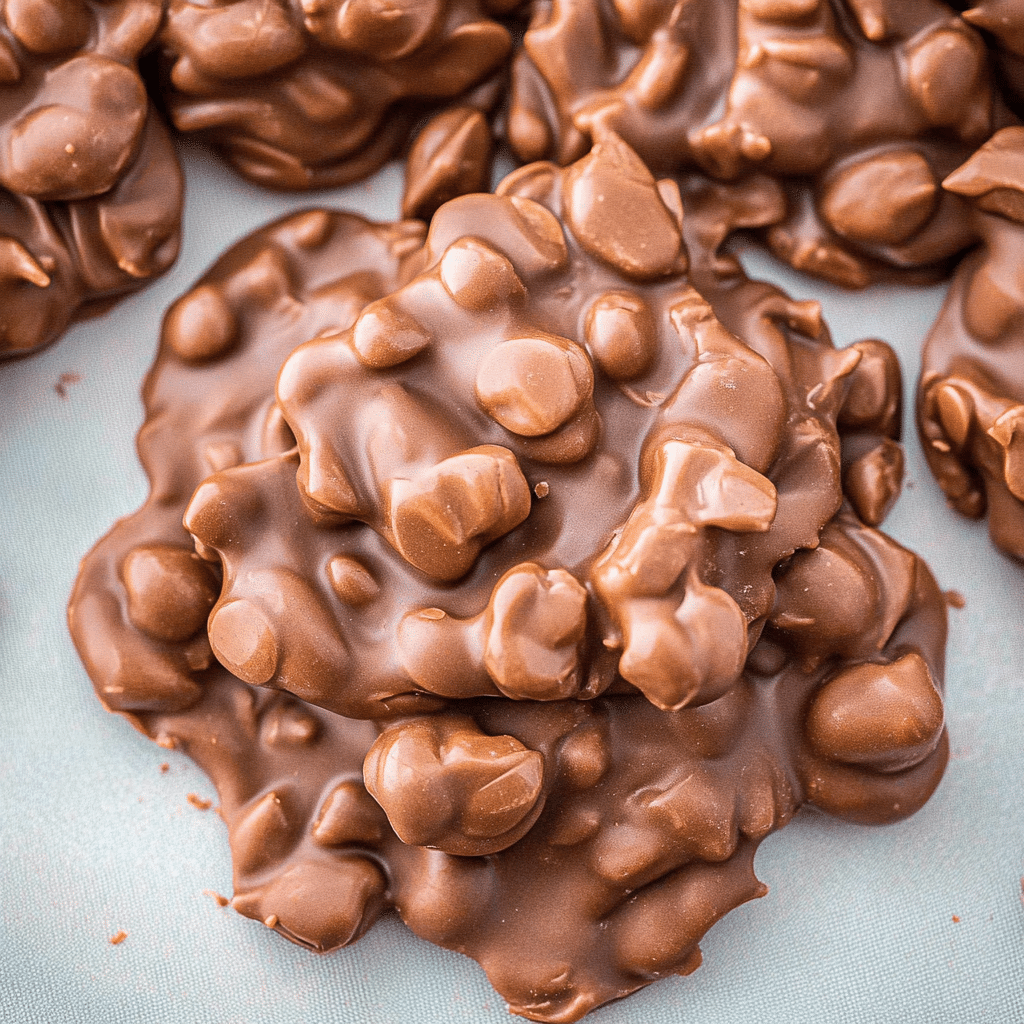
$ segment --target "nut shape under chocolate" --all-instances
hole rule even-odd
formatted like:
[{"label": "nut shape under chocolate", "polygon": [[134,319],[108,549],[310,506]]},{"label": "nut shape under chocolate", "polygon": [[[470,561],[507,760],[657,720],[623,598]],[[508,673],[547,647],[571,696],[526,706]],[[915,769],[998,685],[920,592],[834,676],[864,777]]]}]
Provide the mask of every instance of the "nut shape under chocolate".
[{"label": "nut shape under chocolate", "polygon": [[[320,951],[356,940],[388,904],[421,936],[476,957],[514,1011],[540,1021],[570,1021],[665,974],[696,969],[701,935],[729,909],[766,891],[751,870],[756,845],[806,801],[859,821],[888,821],[917,809],[937,785],[948,752],[937,694],[945,626],[943,599],[921,561],[858,521],[842,491],[850,478],[864,507],[887,508],[895,481],[852,477],[843,469],[888,446],[898,418],[898,377],[881,342],[834,350],[815,307],[748,280],[717,249],[723,226],[747,218],[752,204],[744,186],[689,189],[684,219],[678,193],[655,182],[645,201],[659,203],[687,237],[690,275],[640,283],[560,227],[562,172],[546,164],[516,172],[496,196],[459,199],[440,210],[424,250],[416,226],[377,227],[323,210],[294,215],[236,246],[199,284],[198,316],[170,316],[146,397],[151,416],[139,440],[154,494],[86,557],[68,615],[99,695],[165,746],[179,745],[215,778],[235,857],[235,909]],[[246,604],[273,636],[274,686],[375,719],[363,723],[234,678],[213,659],[207,630],[178,641],[147,634],[145,616],[128,617],[125,577],[145,604],[148,552],[170,548],[163,562],[222,582],[215,613]],[[526,519],[505,523],[500,500],[474,520],[498,524],[475,551],[447,527],[445,543],[470,567],[453,580],[435,579],[404,556],[392,495],[449,493],[442,468],[481,448],[525,480]],[[593,384],[561,425],[534,437],[506,429],[476,397],[479,361],[511,338],[557,337],[588,362]],[[710,602],[712,619],[693,618],[705,669],[721,652],[699,630],[723,612],[737,629],[722,663],[696,686],[683,679],[681,710],[663,711],[619,674],[627,609],[664,603],[666,625],[694,603]],[[374,302],[417,325],[430,343],[388,366],[369,366],[351,346],[360,312]],[[480,289],[495,302],[460,304],[438,267],[463,237],[496,253],[481,265],[512,268],[523,289]],[[642,357],[626,372],[605,373],[590,340],[595,303],[630,310]],[[168,620],[201,621],[210,591],[189,587]],[[189,323],[204,324],[208,310],[226,311],[209,351],[191,341]],[[916,726],[902,731],[873,712],[872,693],[884,688],[894,715],[909,713]],[[862,594],[873,593],[877,613],[860,633],[846,626],[864,616]],[[190,559],[179,517],[186,509],[202,560]],[[288,356],[275,398],[271,377]]]},{"label": "nut shape under chocolate", "polygon": [[[212,619],[245,613],[244,657],[234,657],[213,630],[214,650],[247,681],[282,686],[332,710],[360,717],[400,712],[427,698],[497,694],[570,696],[569,679],[582,697],[631,683],[664,709],[714,700],[737,679],[772,602],[772,568],[801,546],[810,545],[840,505],[838,404],[822,401],[810,415],[798,379],[784,381],[766,359],[732,336],[683,276],[681,225],[656,184],[618,140],[608,139],[561,179],[553,170],[547,201],[557,215],[562,197],[579,196],[587,181],[614,200],[618,183],[634,198],[634,228],[606,249],[570,216],[557,236],[568,259],[537,261],[537,228],[552,216],[536,198],[516,196],[516,175],[500,196],[459,200],[437,212],[426,242],[426,269],[396,292],[364,310],[349,332],[314,339],[291,355],[280,375],[277,400],[298,442],[298,493],[291,486],[295,455],[214,476],[199,489],[185,518],[193,537],[225,562],[225,587]],[[451,587],[462,578],[493,579],[532,562],[561,573],[588,593],[579,617],[585,636],[576,664],[553,656],[550,637],[509,677],[509,662],[494,662],[480,636],[481,615],[503,617],[498,587]],[[648,244],[642,207],[673,224],[675,274],[642,293],[659,340],[647,378],[632,378],[628,388],[599,375],[594,361],[574,336],[593,305],[570,281],[585,274],[596,294],[613,294],[634,279]],[[339,556],[358,559],[376,579],[392,581],[371,604],[342,611],[326,576],[309,570]],[[461,301],[446,268],[455,251],[475,254],[470,265],[485,283],[496,273],[525,287],[492,291],[492,305]],[[582,459],[616,470],[615,490],[598,499],[576,500]],[[816,496],[798,503],[803,520],[794,534],[787,513],[775,529],[781,483],[795,494],[809,486]],[[859,352],[836,364],[839,394],[855,383]],[[704,578],[703,567],[725,559],[733,564],[736,578]],[[289,550],[271,541],[277,517],[289,519]],[[530,502],[531,484],[543,480],[548,497]],[[434,653],[407,654],[415,644],[436,643]],[[401,634],[398,664],[387,637]],[[415,616],[439,608],[443,620]],[[660,399],[637,402],[644,389]],[[432,340],[410,347],[406,336]]]}]

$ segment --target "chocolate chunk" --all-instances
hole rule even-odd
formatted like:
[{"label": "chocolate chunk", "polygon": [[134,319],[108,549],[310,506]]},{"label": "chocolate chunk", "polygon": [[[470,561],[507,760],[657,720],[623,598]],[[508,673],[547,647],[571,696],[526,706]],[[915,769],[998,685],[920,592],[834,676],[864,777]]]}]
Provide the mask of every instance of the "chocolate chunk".
[{"label": "chocolate chunk", "polygon": [[[798,347],[768,319],[756,328],[764,355],[734,337],[678,269],[667,281],[638,286],[632,261],[623,269],[589,239],[580,246],[568,221],[568,263],[536,277],[530,238],[516,212],[515,177],[499,196],[471,200],[489,213],[470,228],[473,242],[448,240],[467,215],[467,199],[437,213],[427,240],[426,268],[391,296],[366,306],[349,331],[321,335],[295,351],[282,369],[276,396],[299,447],[270,461],[226,469],[199,486],[184,520],[204,553],[222,558],[226,582],[210,623],[215,655],[248,683],[277,685],[341,714],[378,718],[445,697],[494,694],[553,699],[633,684],[664,709],[716,699],[737,679],[773,597],[772,570],[802,544],[811,544],[842,503],[839,422],[844,416],[856,434],[892,431],[898,377],[872,378],[870,346],[838,356],[827,343]],[[626,386],[602,377],[577,333],[594,303],[573,281],[585,279],[599,296],[639,287],[657,338],[653,366]],[[541,579],[544,569],[564,574],[565,584],[541,586],[516,615],[540,622],[576,587],[590,595],[544,643],[544,660],[496,657],[493,646],[500,609],[521,604],[534,583],[510,604],[513,580]],[[617,143],[598,146],[583,162],[596,190],[633,189],[637,174]],[[339,558],[357,562],[374,581],[375,597],[357,609],[337,598],[333,578],[317,569]],[[582,460],[602,466],[603,494],[580,502]],[[590,179],[572,170],[547,198],[556,215],[561,199]],[[587,638],[576,656],[554,654],[578,630]],[[627,245],[643,244],[643,222],[620,227]],[[543,503],[531,502],[532,485],[543,480],[549,489]],[[466,291],[480,288],[492,297],[488,304],[466,299]],[[649,195],[669,218],[652,181]],[[326,674],[320,666],[326,656],[339,667]],[[430,670],[443,650],[445,673]],[[878,500],[883,508],[892,497],[892,482]],[[728,562],[725,575],[701,567]],[[526,612],[541,596],[546,612]]]},{"label": "chocolate chunk", "polygon": [[[940,693],[946,604],[922,561],[857,518],[862,506],[881,519],[898,486],[894,455],[900,380],[890,350],[873,340],[836,351],[816,307],[749,279],[717,249],[733,225],[757,219],[763,188],[655,181],[621,140],[608,136],[567,172],[545,164],[514,172],[493,195],[458,198],[438,209],[425,240],[419,224],[373,225],[347,215],[312,210],[285,219],[233,247],[167,315],[139,447],[153,487],[146,505],[113,529],[84,560],[68,613],[73,635],[102,700],[164,746],[184,749],[215,781],[233,852],[236,909],[306,946],[323,951],[354,941],[391,905],[418,935],[476,958],[513,1011],[540,1021],[573,1020],[666,974],[696,969],[701,937],[728,910],[766,891],[752,871],[756,846],[807,802],[856,821],[890,822],[919,808],[938,784],[948,755]],[[616,208],[643,212],[606,234],[601,225]],[[645,249],[651,222],[672,230]]]}]

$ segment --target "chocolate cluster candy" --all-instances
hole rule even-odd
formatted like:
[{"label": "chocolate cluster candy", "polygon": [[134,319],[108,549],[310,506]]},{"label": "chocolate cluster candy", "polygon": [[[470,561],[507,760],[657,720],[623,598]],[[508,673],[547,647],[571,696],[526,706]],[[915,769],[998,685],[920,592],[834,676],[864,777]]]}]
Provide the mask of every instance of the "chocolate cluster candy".
[{"label": "chocolate cluster candy", "polygon": [[970,518],[988,513],[991,539],[1007,553],[1024,560],[1024,286],[1019,273],[1024,249],[1024,128],[1013,127],[1002,130],[944,182],[946,189],[972,202],[981,245],[960,264],[941,312],[926,341],[918,399],[918,419],[925,455],[951,505]]},{"label": "chocolate cluster candy", "polygon": [[567,169],[537,163],[511,174],[494,195],[468,195],[442,206],[430,224],[371,225],[353,216],[312,210],[274,224],[236,246],[167,313],[138,446],[153,488],[142,510],[117,524],[86,558],[68,611],[73,635],[102,700],[162,744],[186,750],[215,780],[233,848],[236,910],[321,951],[354,941],[388,905],[419,935],[478,959],[513,1011],[538,1021],[570,1021],[665,974],[696,969],[701,935],[725,912],[766,890],[752,872],[756,846],[806,802],[858,822],[890,822],[918,809],[939,782],[948,754],[941,695],[945,605],[924,563],[875,529],[900,488],[899,375],[891,350],[874,340],[836,351],[816,307],[749,279],[717,247],[733,228],[758,222],[762,184],[678,186],[655,178],[617,135],[605,132],[588,155]]},{"label": "chocolate cluster candy", "polygon": [[200,133],[251,179],[285,189],[340,185],[372,173],[416,135],[408,157],[405,214],[426,217],[451,196],[488,187],[494,143],[490,121],[501,98],[512,44],[506,21],[516,0],[448,0],[382,5],[361,0],[264,3],[241,0],[215,5],[159,0],[10,0],[0,16],[0,297],[6,312],[0,320],[0,355],[24,353],[55,339],[75,316],[138,287],[170,266],[179,248],[183,182],[169,135],[153,108],[136,65],[150,53],[160,68],[159,98],[179,131]]},{"label": "chocolate cluster candy", "polygon": [[372,0],[235,0],[216,5],[170,0],[160,42],[164,99],[176,128],[208,138],[247,178],[281,188],[300,189],[344,184],[371,173],[396,154],[424,114],[435,114],[421,130],[410,174],[407,214],[429,213],[453,194],[487,187],[492,145],[487,115],[496,104],[512,45],[509,29],[492,17],[518,5],[516,0],[407,0],[383,5]]},{"label": "chocolate cluster candy", "polygon": [[[0,324],[0,352],[24,352],[55,338],[75,314],[129,291],[166,269],[178,251],[181,173],[136,68],[141,56],[155,64],[153,89],[177,130],[204,137],[249,179],[279,188],[302,189],[349,183],[407,151],[403,216],[429,218],[447,199],[488,188],[498,114],[518,158],[580,159],[604,132],[615,131],[658,175],[675,176],[684,192],[693,177],[748,184],[760,204],[753,230],[774,253],[795,267],[851,287],[894,274],[910,281],[940,277],[978,237],[969,202],[939,184],[997,130],[1016,124],[1024,85],[1020,15],[1004,2],[984,3],[961,13],[940,0],[756,0],[644,3],[579,0],[418,0],[381,4],[371,0],[231,0],[213,5],[182,0],[18,0],[6,6],[0,26],[0,295],[14,313]],[[513,43],[529,19],[522,46]]]},{"label": "chocolate cluster candy", "polygon": [[940,182],[995,130],[1015,120],[993,87],[986,48],[977,31],[939,0],[739,0],[735,5],[709,0],[676,3],[590,2],[586,0],[554,0],[536,4],[515,68],[508,131],[513,147],[523,159],[552,158],[566,164],[588,150],[597,127],[612,128],[631,144],[657,174],[702,173],[727,182],[764,173],[775,182],[774,215],[759,233],[774,253],[797,268],[852,287],[895,272],[911,280],[938,273],[973,240],[962,199],[941,189]]},{"label": "chocolate cluster candy", "polygon": [[183,183],[168,133],[151,105],[137,68],[137,58],[154,37],[163,15],[158,0],[9,0],[0,14],[0,306],[0,356],[25,352],[54,339],[82,309],[136,289],[168,268],[178,252]]},{"label": "chocolate cluster candy", "polygon": [[149,417],[137,441],[140,457],[151,481],[151,498],[131,520],[118,525],[85,562],[72,603],[73,636],[105,706],[126,713],[187,708],[200,696],[204,674],[213,660],[205,634],[206,618],[220,588],[218,574],[195,556],[192,540],[181,524],[182,513],[198,483],[215,471],[289,449],[294,443],[273,398],[274,381],[281,363],[302,338],[347,326],[367,303],[395,287],[401,258],[422,243],[423,225],[372,226],[354,215],[316,210],[288,217],[236,245],[206,274],[202,282],[173,305],[165,318],[159,357],[143,391]]},{"label": "chocolate cluster candy", "polygon": [[[851,421],[858,458],[888,460],[898,398],[895,358],[877,342],[838,355],[826,344],[792,350],[784,335],[755,325],[745,344],[736,340],[688,280],[679,191],[659,187],[632,151],[612,135],[564,175],[542,165],[509,178],[497,196],[472,195],[447,204],[434,216],[422,255],[428,269],[363,311],[350,329],[315,338],[287,359],[277,385],[277,404],[298,445],[275,460],[227,469],[202,483],[185,517],[201,553],[222,562],[225,583],[208,628],[215,654],[236,676],[256,685],[273,685],[347,716],[380,718],[452,698],[495,696],[540,700],[590,697],[631,684],[664,710],[713,701],[734,683],[775,600],[773,573],[798,547],[811,546],[842,502],[839,424]],[[809,333],[821,333],[816,308],[781,307]],[[881,475],[880,508],[893,499],[899,478]],[[796,430],[792,409],[812,409]]]}]

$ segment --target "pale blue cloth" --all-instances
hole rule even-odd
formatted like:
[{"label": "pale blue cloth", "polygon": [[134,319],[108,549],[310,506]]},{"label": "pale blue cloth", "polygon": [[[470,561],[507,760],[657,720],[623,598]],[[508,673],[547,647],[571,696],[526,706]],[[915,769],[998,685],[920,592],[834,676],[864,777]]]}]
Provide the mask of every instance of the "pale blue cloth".
[{"label": "pale blue cloth", "polygon": [[[205,891],[232,892],[225,828],[216,814],[189,806],[186,793],[214,796],[211,785],[183,756],[163,751],[102,710],[67,638],[63,611],[79,558],[116,518],[137,508],[146,491],[132,444],[141,416],[138,387],[154,353],[160,313],[229,243],[270,217],[326,199],[276,196],[245,185],[201,151],[186,149],[189,198],[184,257],[168,277],[103,318],[82,325],[40,357],[0,367],[0,1023],[20,1024],[508,1024],[507,1011],[474,962],[414,939],[395,918],[383,921],[350,950],[318,958],[217,904]],[[951,613],[947,707],[954,752],[947,776],[933,802],[907,823],[883,829],[862,828],[807,814],[765,843],[756,863],[770,895],[727,916],[704,941],[705,965],[689,979],[672,978],[592,1015],[593,1024],[923,1024],[1024,1021],[1024,745],[1024,570],[993,553],[983,528],[950,514],[929,475],[908,424],[909,484],[887,528],[930,561],[943,587],[960,590],[968,605]],[[820,296],[840,343],[871,335],[887,338],[902,351],[908,385],[915,379],[919,341],[941,298],[941,290],[882,289],[853,297],[786,273],[759,258],[748,261],[756,274],[774,273],[796,297]],[[327,197],[382,220],[396,215],[400,175],[391,167],[374,181]],[[79,373],[62,400],[53,388],[62,373]],[[121,929],[128,937],[116,947],[107,940]]]}]

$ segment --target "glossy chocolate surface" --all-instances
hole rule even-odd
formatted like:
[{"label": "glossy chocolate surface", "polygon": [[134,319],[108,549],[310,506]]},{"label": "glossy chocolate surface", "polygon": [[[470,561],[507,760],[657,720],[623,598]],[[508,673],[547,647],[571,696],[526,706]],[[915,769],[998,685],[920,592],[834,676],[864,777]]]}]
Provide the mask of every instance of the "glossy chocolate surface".
[{"label": "glossy chocolate surface", "polygon": [[[23,353],[53,339],[74,316],[137,287],[166,268],[178,252],[181,177],[167,141],[158,144],[137,60],[151,55],[156,99],[179,131],[199,134],[251,180],[287,190],[333,186],[362,178],[408,147],[403,216],[428,218],[448,199],[487,188],[498,119],[518,158],[571,161],[582,157],[603,130],[618,133],[659,176],[700,174],[724,181],[757,181],[763,204],[755,232],[774,253],[795,267],[852,288],[889,276],[926,281],[945,274],[979,237],[967,202],[939,183],[997,130],[1017,123],[1022,89],[1020,17],[1011,4],[985,3],[960,14],[941,0],[751,0],[672,3],[571,0],[437,0],[381,4],[359,0],[233,0],[215,5],[159,0],[20,0],[7,6],[0,29],[0,187],[11,191],[0,204],[4,297],[18,313],[0,321],[0,352]],[[75,202],[103,202],[102,245],[81,241]]]},{"label": "glossy chocolate surface", "polygon": [[75,316],[142,286],[171,265],[179,249],[183,181],[168,133],[150,104],[136,62],[159,28],[163,7],[155,0],[115,0],[103,3],[90,0],[11,0],[0,17],[0,357],[29,351],[55,339]]},{"label": "glossy chocolate surface", "polygon": [[533,6],[531,24],[516,60],[509,123],[509,138],[521,159],[577,160],[589,147],[597,127],[616,130],[660,176],[698,170],[722,181],[767,173],[778,181],[778,211],[759,233],[774,254],[802,270],[855,288],[896,273],[913,280],[939,273],[974,240],[961,198],[940,189],[942,179],[998,128],[1015,121],[994,88],[982,35],[939,0],[742,0],[734,5],[705,0],[676,3],[549,0]]},{"label": "glossy chocolate surface", "polygon": [[962,15],[965,20],[981,31],[990,45],[996,66],[997,76],[1010,104],[1020,117],[1024,112],[1024,10],[1013,0],[983,0],[976,4],[966,4]]},{"label": "glossy chocolate surface", "polygon": [[346,2],[193,4],[176,0],[10,0],[0,17],[0,304],[0,357],[29,352],[55,339],[76,316],[86,315],[165,271],[178,253],[183,186],[178,160],[138,72],[138,60],[153,52],[163,70],[157,98],[178,131],[200,133],[252,180],[282,188],[302,189],[335,185],[369,175],[413,138],[405,204],[407,216],[428,216],[449,197],[487,187],[494,145],[490,120],[501,97],[512,42],[505,20],[515,3],[427,2],[381,5],[352,0]]},{"label": "glossy chocolate surface", "polygon": [[[216,5],[170,0],[159,44],[163,96],[176,129],[208,138],[247,178],[280,188],[300,189],[340,185],[367,175],[398,153],[421,117],[455,100],[478,112],[491,110],[513,44],[508,29],[490,15],[512,5],[474,0],[408,0],[384,5],[368,0],[236,0]],[[472,158],[489,167],[490,133],[475,143]],[[450,126],[432,124],[423,129],[451,141]]]},{"label": "glossy chocolate surface", "polygon": [[1024,252],[1024,129],[1013,127],[1000,132],[945,181],[945,189],[967,197],[974,205],[977,230],[984,241],[957,269],[946,301],[925,345],[918,399],[918,421],[926,457],[948,499],[959,512],[974,518],[987,513],[992,540],[1007,553],[1024,560],[1024,319],[1024,288],[1019,275]]},{"label": "glossy chocolate surface", "polygon": [[572,1020],[667,973],[694,970],[701,936],[724,912],[764,891],[751,870],[755,846],[806,802],[855,821],[886,822],[914,812],[936,787],[947,758],[941,692],[945,604],[923,562],[874,529],[899,490],[898,373],[889,348],[873,340],[834,350],[816,307],[749,280],[717,247],[733,227],[758,221],[759,184],[719,185],[658,183],[614,134],[567,171],[545,163],[515,172],[493,196],[466,196],[439,210],[424,241],[420,225],[372,226],[351,216],[315,210],[286,219],[233,248],[168,314],[138,446],[153,486],[147,505],[115,527],[84,561],[70,609],[72,632],[102,700],[160,742],[187,750],[215,779],[233,845],[236,909],[317,950],[353,942],[388,904],[420,935],[477,958],[514,1011],[540,1021]]}]

